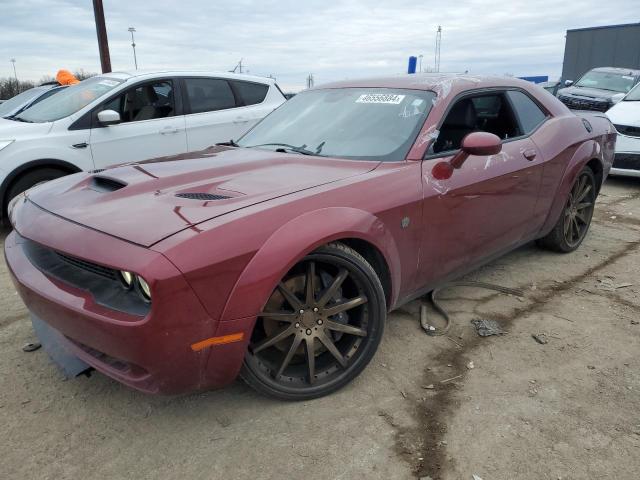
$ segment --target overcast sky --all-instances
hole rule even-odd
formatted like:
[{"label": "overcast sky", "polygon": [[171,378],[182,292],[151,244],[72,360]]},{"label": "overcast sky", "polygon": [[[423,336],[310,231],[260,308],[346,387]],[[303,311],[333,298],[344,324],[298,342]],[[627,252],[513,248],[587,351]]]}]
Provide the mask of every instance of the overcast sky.
[{"label": "overcast sky", "polygon": [[[134,69],[128,26],[135,26],[139,68],[231,70],[241,57],[250,74],[274,75],[283,88],[292,90],[304,86],[306,75],[313,73],[317,84],[338,79],[405,72],[408,56],[423,54],[423,66],[433,66],[436,26],[442,25],[441,71],[525,75],[560,76],[563,56],[565,31],[571,28],[640,22],[640,0],[511,0],[434,1],[430,0],[302,0],[298,1],[274,0],[103,0],[113,70]],[[100,67],[91,0],[0,0],[0,77],[13,75],[10,58],[15,58],[18,78],[37,80],[62,68],[100,72]]]}]

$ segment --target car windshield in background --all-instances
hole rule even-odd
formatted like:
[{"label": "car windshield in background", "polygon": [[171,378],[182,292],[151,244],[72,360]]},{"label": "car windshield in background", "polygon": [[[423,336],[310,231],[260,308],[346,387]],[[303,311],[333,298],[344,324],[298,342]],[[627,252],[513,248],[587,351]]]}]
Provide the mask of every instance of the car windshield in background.
[{"label": "car windshield in background", "polygon": [[69,87],[58,93],[48,98],[26,110],[15,118],[22,121],[38,123],[51,122],[71,115],[119,85],[122,81],[117,79],[105,77],[92,77],[77,84]]},{"label": "car windshield in background", "polygon": [[435,93],[427,91],[375,88],[344,88],[338,89],[312,90],[298,94],[267,117],[238,141],[241,147],[254,147],[316,155],[354,159],[401,160],[405,158],[431,108]]},{"label": "car windshield in background", "polygon": [[640,84],[638,84],[637,86],[630,91],[628,95],[625,96],[623,100],[626,101],[640,101]]},{"label": "car windshield in background", "polygon": [[575,86],[601,89],[624,93],[629,92],[634,85],[635,79],[633,76],[623,75],[617,73],[593,71],[590,71],[583,76],[576,84]]},{"label": "car windshield in background", "polygon": [[32,88],[21,93],[15,96],[0,104],[0,118],[12,112],[17,108],[30,101],[39,95],[42,94],[42,90],[39,88]]}]

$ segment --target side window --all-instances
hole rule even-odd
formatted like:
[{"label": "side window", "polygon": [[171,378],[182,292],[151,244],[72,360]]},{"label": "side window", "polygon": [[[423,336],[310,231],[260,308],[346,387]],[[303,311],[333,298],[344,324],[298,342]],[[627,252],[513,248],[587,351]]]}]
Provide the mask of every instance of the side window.
[{"label": "side window", "polygon": [[122,123],[147,120],[170,117],[174,115],[174,98],[173,85],[171,81],[159,81],[156,82],[140,85],[126,91],[126,92],[104,104],[102,108],[104,110],[109,109],[117,111],[120,115]]},{"label": "side window", "polygon": [[475,96],[466,97],[457,101],[447,115],[441,127],[438,138],[432,148],[432,153],[437,153],[458,150],[464,137],[471,132],[482,131],[492,133],[504,140],[522,135],[512,110],[503,93],[499,93],[483,94]]},{"label": "side window", "polygon": [[519,118],[524,134],[528,134],[532,131],[545,120],[546,115],[533,100],[523,93],[518,91],[508,91],[507,94],[509,97]]},{"label": "side window", "polygon": [[234,108],[236,105],[235,97],[228,82],[222,79],[198,78],[193,78],[189,79],[185,79],[187,95],[191,109],[191,113],[199,113]]},{"label": "side window", "polygon": [[236,93],[240,96],[241,104],[245,106],[258,104],[263,102],[268,92],[268,85],[241,81],[232,81]]}]

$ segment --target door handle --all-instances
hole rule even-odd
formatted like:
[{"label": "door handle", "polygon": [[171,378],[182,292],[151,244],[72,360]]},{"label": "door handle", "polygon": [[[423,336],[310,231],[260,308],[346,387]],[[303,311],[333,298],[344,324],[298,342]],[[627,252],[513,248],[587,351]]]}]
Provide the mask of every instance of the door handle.
[{"label": "door handle", "polygon": [[537,154],[536,150],[534,149],[527,149],[522,152],[522,153],[525,158],[530,161],[534,160],[536,158]]},{"label": "door handle", "polygon": [[179,132],[180,131],[179,128],[169,127],[171,126],[167,127],[166,127],[160,130],[159,133],[163,135],[170,134],[175,134]]},{"label": "door handle", "polygon": [[249,122],[247,121],[249,120],[244,117],[236,117],[234,121],[232,122],[235,124],[241,124]]}]

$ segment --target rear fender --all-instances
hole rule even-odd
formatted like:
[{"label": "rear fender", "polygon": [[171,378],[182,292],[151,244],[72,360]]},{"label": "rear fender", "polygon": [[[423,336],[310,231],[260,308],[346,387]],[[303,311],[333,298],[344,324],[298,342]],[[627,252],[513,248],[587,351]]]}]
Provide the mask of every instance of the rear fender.
[{"label": "rear fender", "polygon": [[587,140],[577,149],[566,168],[562,179],[556,192],[553,202],[546,220],[540,232],[541,237],[549,233],[553,228],[559,219],[568,197],[569,192],[579,173],[590,160],[597,159],[604,165],[602,148],[599,143],[593,140]]},{"label": "rear fender", "polygon": [[357,209],[345,207],[330,207],[306,213],[290,221],[274,232],[255,255],[240,276],[229,297],[221,317],[220,328],[224,322],[243,318],[249,320],[244,330],[249,334],[252,330],[256,315],[262,310],[269,297],[281,279],[301,258],[324,244],[344,238],[356,238],[364,240],[372,244],[382,253],[388,266],[391,277],[392,290],[391,295],[392,305],[397,299],[400,276],[400,259],[396,244],[390,232],[378,218],[370,213]]}]

